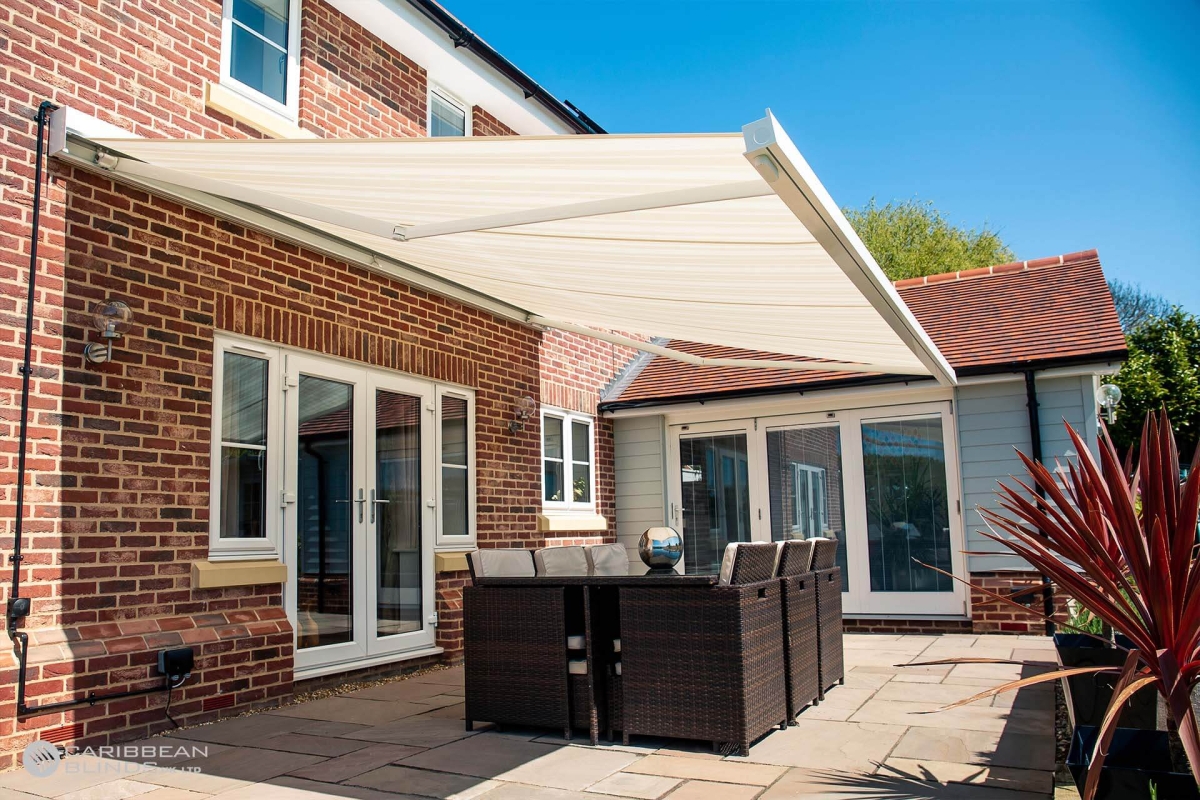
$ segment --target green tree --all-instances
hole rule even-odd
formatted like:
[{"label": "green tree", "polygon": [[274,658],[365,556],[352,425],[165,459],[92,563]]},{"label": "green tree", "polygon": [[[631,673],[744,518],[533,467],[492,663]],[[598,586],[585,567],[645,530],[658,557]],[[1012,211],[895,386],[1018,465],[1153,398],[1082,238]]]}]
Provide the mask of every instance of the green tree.
[{"label": "green tree", "polygon": [[1140,440],[1143,422],[1148,411],[1166,407],[1175,431],[1182,461],[1189,463],[1200,439],[1200,318],[1176,307],[1164,316],[1148,318],[1127,335],[1129,357],[1114,380],[1123,392],[1112,434],[1117,445],[1123,449]]},{"label": "green tree", "polygon": [[845,209],[844,213],[886,275],[893,280],[974,268],[1015,261],[1015,254],[1000,238],[998,233],[986,225],[978,229],[969,229],[952,224],[931,202],[914,199],[879,206],[874,198],[860,209]]}]

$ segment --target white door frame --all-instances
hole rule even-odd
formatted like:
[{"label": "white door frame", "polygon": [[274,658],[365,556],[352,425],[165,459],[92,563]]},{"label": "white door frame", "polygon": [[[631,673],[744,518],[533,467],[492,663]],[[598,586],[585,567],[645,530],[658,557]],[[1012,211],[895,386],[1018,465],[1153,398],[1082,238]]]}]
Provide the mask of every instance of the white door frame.
[{"label": "white door frame", "polygon": [[[967,575],[962,512],[957,430],[952,400],[926,402],[850,408],[835,410],[668,425],[667,439],[667,512],[669,524],[682,531],[680,439],[693,435],[711,435],[715,433],[741,433],[747,436],[750,481],[752,541],[771,541],[770,508],[766,438],[769,429],[839,426],[842,461],[844,522],[847,533],[847,591],[844,597],[844,614],[870,616],[966,616],[969,598],[964,585],[956,579],[950,592],[924,593],[902,592],[870,592],[870,568],[861,430],[862,422],[941,416],[946,462],[946,481],[953,574],[964,579]],[[676,569],[683,570],[683,558]]]},{"label": "white door frame", "polygon": [[352,387],[352,452],[350,494],[351,526],[350,530],[352,637],[349,642],[302,649],[297,642],[294,652],[294,670],[299,670],[362,659],[367,655],[366,584],[367,565],[365,548],[358,546],[365,538],[365,502],[357,502],[359,492],[365,492],[366,444],[364,433],[367,429],[365,397],[367,393],[366,371],[340,362],[296,353],[287,353],[285,364],[286,385],[284,491],[291,500],[284,510],[283,559],[288,569],[288,579],[285,589],[286,610],[298,637],[299,633],[298,616],[299,561],[298,554],[298,459],[294,449],[298,436],[299,408],[299,378],[305,375],[346,384]]},{"label": "white door frame", "polygon": [[[298,634],[298,590],[297,521],[298,459],[293,451],[298,434],[299,406],[298,380],[302,374],[343,383],[353,387],[351,572],[351,599],[353,606],[352,641],[312,648],[295,648],[295,671],[308,672],[342,664],[352,668],[357,662],[374,663],[374,657],[430,649],[436,638],[434,553],[437,519],[437,473],[435,384],[405,375],[305,353],[287,352],[285,356],[285,389],[283,560],[289,572],[284,596],[287,614]],[[421,409],[421,574],[422,628],[417,631],[383,637],[377,636],[377,538],[371,510],[371,490],[376,487],[376,411],[377,389],[418,397]]]},{"label": "white door frame", "polygon": [[[370,370],[367,379],[367,419],[370,425],[367,436],[366,463],[367,526],[365,533],[367,565],[373,571],[366,576],[366,603],[368,627],[367,654],[372,656],[425,648],[434,644],[436,631],[431,617],[435,605],[435,580],[433,551],[436,534],[436,469],[438,465],[433,426],[437,424],[433,385],[426,382],[401,375]],[[377,635],[378,582],[374,571],[378,564],[376,522],[382,517],[371,509],[372,492],[378,488],[377,467],[376,405],[379,390],[417,397],[421,408],[420,444],[421,472],[420,500],[421,506],[420,566],[421,574],[422,627],[416,631],[383,637]]]}]

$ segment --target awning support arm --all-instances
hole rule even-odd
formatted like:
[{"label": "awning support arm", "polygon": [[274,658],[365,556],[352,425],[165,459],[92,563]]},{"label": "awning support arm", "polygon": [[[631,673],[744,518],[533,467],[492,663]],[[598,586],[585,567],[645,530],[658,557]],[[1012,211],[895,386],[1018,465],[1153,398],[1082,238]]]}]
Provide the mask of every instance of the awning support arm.
[{"label": "awning support arm", "polygon": [[779,361],[759,359],[737,359],[704,357],[639,340],[616,333],[595,329],[580,325],[549,319],[532,314],[528,321],[533,325],[575,333],[689,364],[701,366],[773,369],[779,370],[864,373],[883,371],[892,374],[925,374],[916,371],[911,367],[887,367],[881,370],[880,365],[832,361]]},{"label": "awning support arm", "polygon": [[636,211],[758,197],[773,194],[772,188],[759,180],[754,180],[619,197],[490,215],[409,226],[396,226],[394,236],[401,241],[465,232],[497,229],[553,221],[606,215]]}]

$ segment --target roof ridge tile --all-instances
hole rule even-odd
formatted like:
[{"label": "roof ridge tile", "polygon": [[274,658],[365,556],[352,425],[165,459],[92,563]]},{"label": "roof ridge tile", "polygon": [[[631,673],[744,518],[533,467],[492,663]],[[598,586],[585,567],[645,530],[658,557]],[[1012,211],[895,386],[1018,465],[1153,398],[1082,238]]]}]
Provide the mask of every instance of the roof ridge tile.
[{"label": "roof ridge tile", "polygon": [[1067,254],[1030,260],[1010,262],[1002,264],[943,273],[939,273],[894,281],[893,285],[898,289],[1001,274],[1008,274],[1054,266],[1063,266],[1098,259],[1098,252],[1095,248]]}]

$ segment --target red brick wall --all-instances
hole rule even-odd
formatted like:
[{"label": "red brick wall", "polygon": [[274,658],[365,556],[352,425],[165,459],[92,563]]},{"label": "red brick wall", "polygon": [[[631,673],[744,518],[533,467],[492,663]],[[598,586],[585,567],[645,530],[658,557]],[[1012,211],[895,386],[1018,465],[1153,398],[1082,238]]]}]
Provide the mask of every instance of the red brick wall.
[{"label": "red brick wall", "polygon": [[[1028,605],[1030,612],[1026,613],[990,596],[988,592],[1007,597],[1012,591],[1040,586],[1042,578],[1035,572],[982,572],[971,574],[972,629],[977,633],[1007,633],[1043,635],[1045,631],[1043,595],[1040,591],[1014,598],[1016,602]],[[1065,619],[1069,597],[1056,589],[1054,593],[1054,619]],[[974,587],[982,587],[986,592]]]}]

